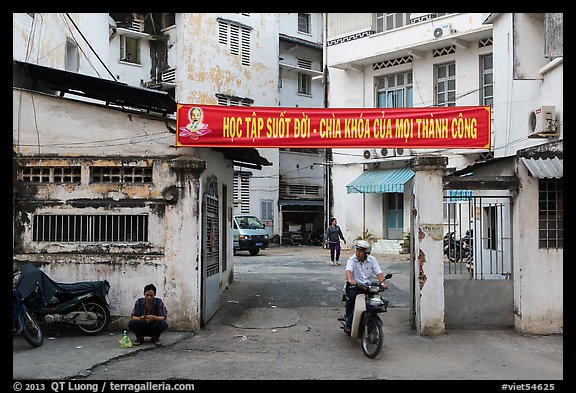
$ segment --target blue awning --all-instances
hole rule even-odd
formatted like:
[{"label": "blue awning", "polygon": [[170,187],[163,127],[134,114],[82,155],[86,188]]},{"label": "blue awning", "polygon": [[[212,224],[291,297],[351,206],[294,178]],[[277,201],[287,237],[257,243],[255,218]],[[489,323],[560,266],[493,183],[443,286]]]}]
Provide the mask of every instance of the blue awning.
[{"label": "blue awning", "polygon": [[356,179],[346,186],[347,188],[347,193],[404,193],[404,184],[411,179],[414,174],[413,170],[409,168],[400,168],[398,169],[378,169],[365,171]]}]

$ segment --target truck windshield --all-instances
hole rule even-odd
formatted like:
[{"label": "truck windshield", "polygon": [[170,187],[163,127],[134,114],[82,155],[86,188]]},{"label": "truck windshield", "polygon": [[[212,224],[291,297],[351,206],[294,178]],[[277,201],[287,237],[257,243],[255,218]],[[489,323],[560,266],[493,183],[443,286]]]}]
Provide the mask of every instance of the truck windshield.
[{"label": "truck windshield", "polygon": [[237,217],[238,226],[242,229],[264,229],[264,225],[262,224],[258,218],[254,217],[247,216]]}]

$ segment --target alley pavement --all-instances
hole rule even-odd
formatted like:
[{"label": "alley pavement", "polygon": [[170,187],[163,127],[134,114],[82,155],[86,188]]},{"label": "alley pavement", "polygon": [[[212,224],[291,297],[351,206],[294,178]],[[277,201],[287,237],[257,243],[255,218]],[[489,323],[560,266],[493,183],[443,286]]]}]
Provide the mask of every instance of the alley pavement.
[{"label": "alley pavement", "polygon": [[563,379],[563,335],[522,335],[511,329],[448,330],[445,335],[437,337],[419,336],[409,325],[409,310],[404,293],[408,288],[408,256],[377,256],[384,271],[394,271],[395,276],[391,281],[391,307],[383,317],[385,328],[385,343],[381,354],[375,359],[368,359],[363,355],[359,340],[352,340],[340,330],[337,318],[342,312],[341,289],[344,266],[327,265],[327,251],[320,248],[291,248],[279,247],[265,250],[258,256],[237,256],[235,260],[235,281],[222,294],[219,310],[205,328],[197,333],[167,331],[162,336],[162,346],[158,347],[147,341],[138,347],[122,349],[119,343],[122,331],[109,331],[96,336],[86,336],[73,329],[46,329],[43,347],[33,348],[20,336],[13,336],[13,381],[46,380],[331,380],[497,380],[512,384],[522,381],[536,381],[554,385],[552,389],[541,386],[539,390],[558,390]]}]

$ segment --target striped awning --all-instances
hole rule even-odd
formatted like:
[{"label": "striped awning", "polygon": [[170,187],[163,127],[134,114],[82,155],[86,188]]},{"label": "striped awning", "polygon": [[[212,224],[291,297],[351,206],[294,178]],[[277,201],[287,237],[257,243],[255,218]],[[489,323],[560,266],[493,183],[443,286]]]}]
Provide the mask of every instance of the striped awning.
[{"label": "striped awning", "polygon": [[404,193],[404,184],[411,179],[414,174],[413,170],[409,168],[399,168],[397,169],[378,169],[365,171],[356,179],[346,186],[347,188],[347,193]]},{"label": "striped awning", "polygon": [[521,157],[522,161],[526,166],[530,172],[533,177],[540,178],[563,178],[563,159],[557,157],[551,158],[531,158]]}]

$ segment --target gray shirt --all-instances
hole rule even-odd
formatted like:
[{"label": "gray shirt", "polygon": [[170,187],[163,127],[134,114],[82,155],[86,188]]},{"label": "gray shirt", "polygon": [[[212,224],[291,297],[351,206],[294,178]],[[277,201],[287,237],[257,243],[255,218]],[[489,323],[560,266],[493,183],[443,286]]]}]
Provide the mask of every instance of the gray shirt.
[{"label": "gray shirt", "polygon": [[333,243],[337,243],[341,240],[339,239],[345,240],[341,230],[339,226],[337,224],[334,228],[334,226],[330,225],[327,229],[325,234],[325,238],[330,242]]}]

